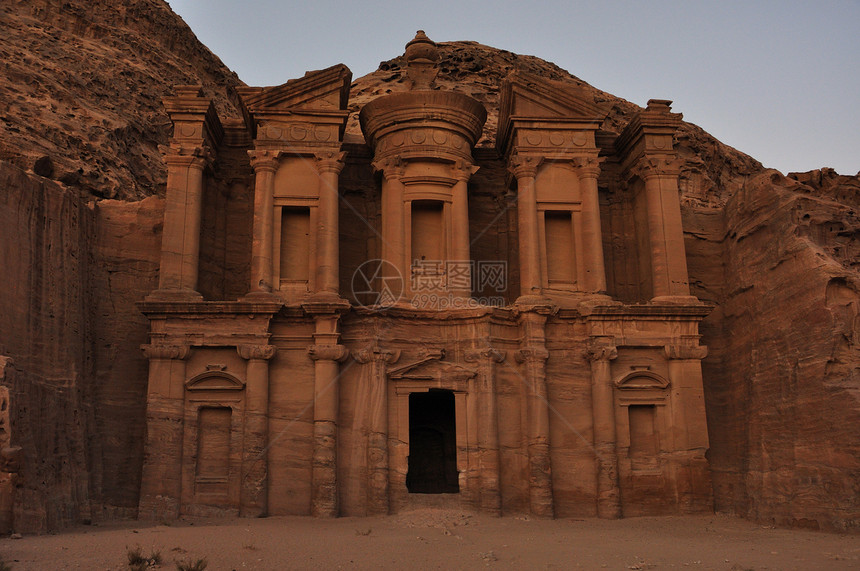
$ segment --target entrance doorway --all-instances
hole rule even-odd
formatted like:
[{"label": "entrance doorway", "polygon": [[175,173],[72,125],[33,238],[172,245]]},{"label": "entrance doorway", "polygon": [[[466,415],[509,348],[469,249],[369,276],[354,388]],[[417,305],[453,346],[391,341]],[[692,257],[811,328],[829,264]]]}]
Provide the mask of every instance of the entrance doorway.
[{"label": "entrance doorway", "polygon": [[430,389],[429,392],[411,393],[409,397],[409,451],[406,483],[409,493],[438,494],[459,492],[459,484],[456,453],[456,430],[454,393],[448,390]]}]

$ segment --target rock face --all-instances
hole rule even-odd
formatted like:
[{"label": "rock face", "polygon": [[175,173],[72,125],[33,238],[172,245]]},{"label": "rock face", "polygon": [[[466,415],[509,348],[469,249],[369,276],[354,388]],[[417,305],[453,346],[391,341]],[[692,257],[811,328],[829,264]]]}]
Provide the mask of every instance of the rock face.
[{"label": "rock face", "polygon": [[[40,531],[110,515],[133,516],[139,501],[145,419],[146,361],[138,347],[146,341],[146,321],[133,304],[157,286],[164,202],[155,196],[139,202],[97,201],[90,197],[114,197],[127,201],[162,194],[167,173],[157,146],[168,143],[169,122],[160,102],[178,84],[202,84],[221,116],[238,118],[233,89],[242,83],[211,54],[163,1],[25,2],[16,0],[0,8],[4,78],[0,91],[0,161],[0,266],[7,277],[0,320],[0,355],[8,356],[0,384],[8,390],[8,444],[22,447],[16,461],[0,465],[0,512],[0,526],[11,520],[17,531]],[[764,522],[830,529],[856,529],[860,520],[860,402],[860,293],[858,269],[860,177],[839,176],[826,169],[784,177],[714,139],[693,124],[681,123],[674,145],[684,162],[679,180],[691,293],[716,307],[700,326],[709,354],[702,362],[710,443],[709,455],[716,507]],[[494,146],[501,79],[514,69],[577,86],[610,111],[600,130],[618,135],[639,107],[591,87],[550,63],[468,42],[440,44],[439,86],[468,95],[483,103],[489,112],[476,152]],[[359,143],[358,111],[370,98],[405,90],[402,58],[395,58],[352,85],[346,138]],[[250,247],[250,236],[231,238],[227,232],[222,250],[202,253],[201,276],[208,276],[204,261],[225,255],[237,259]],[[211,289],[225,296],[241,294],[235,283],[212,284]],[[248,267],[236,266],[237,283],[247,283]],[[245,187],[230,191],[252,201]],[[250,205],[235,215],[247,221]],[[204,225],[203,234],[219,232],[218,227]]]},{"label": "rock face", "polygon": [[0,86],[0,99],[3,103],[0,133],[0,159],[96,196],[129,200],[158,193],[164,182],[165,171],[157,145],[166,143],[170,126],[160,101],[174,85],[193,83],[204,85],[224,113],[235,114],[233,88],[242,82],[194,37],[193,33],[165,2],[154,0],[72,2],[56,0],[13,0],[0,7],[0,34],[5,38],[0,49],[4,80]]}]

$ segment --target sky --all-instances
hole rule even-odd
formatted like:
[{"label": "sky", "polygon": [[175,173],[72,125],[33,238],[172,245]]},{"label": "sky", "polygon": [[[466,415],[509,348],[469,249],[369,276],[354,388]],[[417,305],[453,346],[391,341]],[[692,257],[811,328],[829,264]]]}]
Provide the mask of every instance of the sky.
[{"label": "sky", "polygon": [[399,56],[419,28],[436,42],[468,40],[553,62],[593,86],[643,106],[650,98],[673,99],[673,110],[727,144],[784,173],[831,167],[841,174],[860,173],[860,0],[778,1],[749,0],[699,1],[516,1],[474,2],[467,0],[384,1],[168,0],[170,7],[186,21],[198,38],[248,85],[278,85],[311,71],[344,62],[357,78],[375,70],[380,62]]}]

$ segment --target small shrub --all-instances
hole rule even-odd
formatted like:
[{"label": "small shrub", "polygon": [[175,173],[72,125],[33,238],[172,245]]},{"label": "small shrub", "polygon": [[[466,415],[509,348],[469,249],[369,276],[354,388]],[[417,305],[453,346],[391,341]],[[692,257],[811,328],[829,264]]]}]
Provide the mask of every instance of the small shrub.
[{"label": "small shrub", "polygon": [[177,561],[176,563],[178,571],[204,571],[208,564],[206,558],[201,558],[192,563],[193,562],[187,561]]},{"label": "small shrub", "polygon": [[141,546],[137,546],[133,548],[129,548],[127,552],[128,564],[130,571],[145,571],[150,568],[158,566],[161,564],[162,560],[160,552],[156,551],[152,552],[149,557],[143,556],[143,552]]}]

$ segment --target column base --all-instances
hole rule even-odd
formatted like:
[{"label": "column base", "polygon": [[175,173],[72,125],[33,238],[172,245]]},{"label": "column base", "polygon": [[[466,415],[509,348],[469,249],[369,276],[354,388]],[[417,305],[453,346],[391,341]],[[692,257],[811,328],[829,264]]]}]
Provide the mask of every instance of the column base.
[{"label": "column base", "polygon": [[683,296],[659,296],[653,297],[650,301],[650,303],[658,304],[679,305],[703,305],[701,301],[697,297],[690,295],[685,295]]},{"label": "column base", "polygon": [[251,291],[238,300],[240,301],[247,302],[263,303],[282,302],[282,298],[277,293],[262,291]]}]

